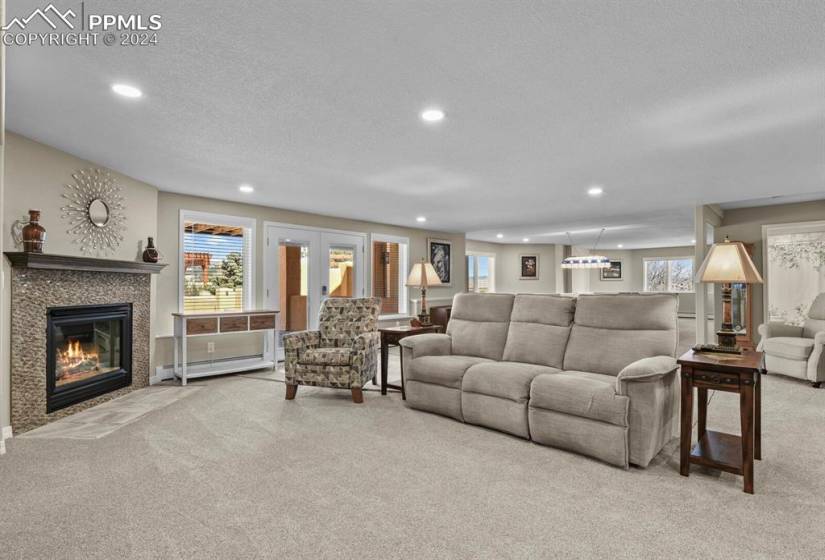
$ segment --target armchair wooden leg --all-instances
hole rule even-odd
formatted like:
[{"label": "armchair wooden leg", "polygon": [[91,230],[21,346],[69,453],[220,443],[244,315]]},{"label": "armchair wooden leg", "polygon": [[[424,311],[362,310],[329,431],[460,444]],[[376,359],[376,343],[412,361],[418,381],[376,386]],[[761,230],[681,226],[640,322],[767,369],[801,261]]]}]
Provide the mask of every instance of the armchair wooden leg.
[{"label": "armchair wooden leg", "polygon": [[297,391],[298,385],[294,385],[286,384],[286,394],[285,396],[286,400],[294,400]]},{"label": "armchair wooden leg", "polygon": [[359,404],[363,403],[363,395],[362,388],[353,387],[351,390],[352,395],[352,399],[354,403]]}]

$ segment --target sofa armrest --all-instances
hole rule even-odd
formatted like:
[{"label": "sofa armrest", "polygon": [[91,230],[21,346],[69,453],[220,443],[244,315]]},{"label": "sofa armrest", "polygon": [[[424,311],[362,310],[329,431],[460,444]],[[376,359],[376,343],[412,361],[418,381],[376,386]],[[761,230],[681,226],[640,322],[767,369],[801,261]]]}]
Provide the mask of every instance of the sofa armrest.
[{"label": "sofa armrest", "polygon": [[413,359],[424,356],[450,355],[452,346],[451,337],[445,334],[430,333],[411,336],[404,338],[400,341],[400,345],[411,352],[411,358]]},{"label": "sofa armrest", "polygon": [[676,359],[670,356],[656,356],[640,359],[630,364],[621,370],[617,376],[616,387],[617,394],[622,395],[627,395],[627,389],[626,384],[629,382],[642,382],[658,380],[669,374],[673,373],[679,368]]},{"label": "sofa armrest", "polygon": [[760,324],[758,328],[758,332],[760,336],[760,347],[765,338],[780,337],[801,337],[803,333],[803,327],[794,325],[790,325],[779,321],[774,321],[764,324]]}]

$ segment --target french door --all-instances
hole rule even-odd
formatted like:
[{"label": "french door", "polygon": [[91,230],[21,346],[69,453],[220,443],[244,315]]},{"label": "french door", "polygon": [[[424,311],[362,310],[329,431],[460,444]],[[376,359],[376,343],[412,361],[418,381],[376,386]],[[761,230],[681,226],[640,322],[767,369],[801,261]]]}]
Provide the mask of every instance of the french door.
[{"label": "french door", "polygon": [[282,361],[283,355],[281,340],[283,333],[318,328],[318,313],[322,302],[329,297],[362,297],[365,293],[365,234],[305,228],[275,224],[267,224],[264,263],[265,304],[267,308],[279,310],[277,355]]}]

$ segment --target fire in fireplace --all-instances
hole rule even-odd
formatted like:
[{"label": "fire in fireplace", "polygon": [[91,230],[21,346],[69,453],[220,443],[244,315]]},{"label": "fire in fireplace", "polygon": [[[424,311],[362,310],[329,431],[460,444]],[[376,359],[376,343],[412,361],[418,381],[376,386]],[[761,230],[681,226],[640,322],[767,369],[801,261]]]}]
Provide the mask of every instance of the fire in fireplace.
[{"label": "fire in fireplace", "polygon": [[114,305],[63,307],[49,309],[48,318],[47,393],[47,411],[51,412],[131,384],[131,340],[132,312],[130,304]]}]

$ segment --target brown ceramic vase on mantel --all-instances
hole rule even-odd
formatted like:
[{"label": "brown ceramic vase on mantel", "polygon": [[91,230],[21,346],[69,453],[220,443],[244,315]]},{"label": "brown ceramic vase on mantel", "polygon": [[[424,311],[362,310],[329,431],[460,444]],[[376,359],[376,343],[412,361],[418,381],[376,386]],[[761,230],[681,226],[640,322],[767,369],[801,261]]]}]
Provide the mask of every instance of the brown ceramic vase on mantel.
[{"label": "brown ceramic vase on mantel", "polygon": [[147,246],[143,253],[142,258],[144,262],[151,263],[157,263],[159,259],[159,254],[157,250],[154,245],[153,237],[148,237]]},{"label": "brown ceramic vase on mantel", "polygon": [[46,230],[39,224],[40,214],[40,210],[30,209],[29,214],[30,222],[22,228],[22,243],[24,252],[37,253],[42,253],[46,238]]}]

